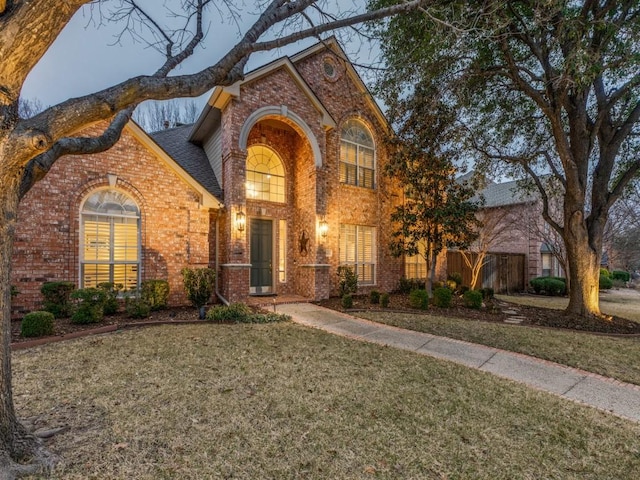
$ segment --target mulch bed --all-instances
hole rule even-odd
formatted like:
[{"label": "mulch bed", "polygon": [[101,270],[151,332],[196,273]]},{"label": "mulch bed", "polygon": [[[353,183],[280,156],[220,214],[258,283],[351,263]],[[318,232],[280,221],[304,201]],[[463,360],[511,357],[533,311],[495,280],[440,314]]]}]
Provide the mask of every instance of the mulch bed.
[{"label": "mulch bed", "polygon": [[[464,307],[460,297],[454,297],[452,308],[440,308],[430,305],[428,310],[415,310],[410,305],[408,295],[400,294],[391,294],[389,308],[385,309],[378,304],[371,304],[368,296],[358,296],[353,298],[353,308],[345,312],[363,310],[386,311],[397,311],[428,314],[436,316],[468,319],[481,321],[502,323],[511,316],[504,311],[509,310],[517,310],[517,315],[525,319],[520,325],[538,326],[573,330],[577,331],[610,334],[640,334],[640,323],[620,317],[586,319],[576,316],[566,315],[560,310],[528,306],[503,302],[494,299],[484,302],[483,307],[478,310]],[[345,311],[342,307],[340,298],[335,297],[317,302],[319,305],[339,311]]]}]

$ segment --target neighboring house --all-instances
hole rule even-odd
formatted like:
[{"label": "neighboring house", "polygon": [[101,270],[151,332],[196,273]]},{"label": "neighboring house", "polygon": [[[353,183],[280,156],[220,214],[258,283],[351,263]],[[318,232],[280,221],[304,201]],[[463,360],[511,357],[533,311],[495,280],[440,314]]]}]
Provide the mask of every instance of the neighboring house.
[{"label": "neighboring house", "polygon": [[20,203],[11,280],[20,293],[14,300],[15,310],[23,312],[37,308],[41,301],[40,288],[45,281],[66,280],[85,288],[109,280],[133,289],[146,279],[167,279],[171,287],[170,304],[186,304],[180,271],[185,266],[214,268],[217,273],[216,297],[225,302],[241,301],[250,295],[296,295],[309,299],[322,299],[337,291],[337,266],[350,264],[358,273],[361,292],[373,288],[388,292],[396,287],[403,273],[403,261],[390,256],[388,245],[391,233],[390,213],[399,196],[396,187],[382,174],[386,156],[381,142],[387,126],[382,113],[333,37],[290,57],[284,57],[247,74],[243,80],[226,87],[216,87],[197,123],[149,134],[131,121],[116,146],[101,154],[61,158]]}]

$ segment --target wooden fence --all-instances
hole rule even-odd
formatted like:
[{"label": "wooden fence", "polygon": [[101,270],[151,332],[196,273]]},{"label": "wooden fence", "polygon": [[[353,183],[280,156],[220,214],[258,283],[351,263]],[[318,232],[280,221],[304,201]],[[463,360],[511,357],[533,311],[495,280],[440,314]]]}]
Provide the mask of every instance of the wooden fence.
[{"label": "wooden fence", "polygon": [[[493,288],[496,293],[511,293],[525,291],[525,254],[501,253],[489,253],[485,258],[484,264],[480,272],[481,288]],[[461,253],[457,251],[447,251],[447,274],[458,273],[462,274],[463,285],[470,286],[471,282],[471,271],[464,261]]]}]

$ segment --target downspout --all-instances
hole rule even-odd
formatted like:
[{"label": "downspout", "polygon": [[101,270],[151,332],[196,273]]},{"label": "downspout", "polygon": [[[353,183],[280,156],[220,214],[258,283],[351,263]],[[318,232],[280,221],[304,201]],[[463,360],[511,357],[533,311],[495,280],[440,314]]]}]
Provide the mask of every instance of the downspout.
[{"label": "downspout", "polygon": [[223,297],[219,290],[218,271],[219,273],[219,220],[220,216],[219,211],[217,216],[216,214],[215,233],[215,269],[216,273],[215,278],[215,292],[216,296],[223,304],[228,306],[230,303],[227,299]]}]

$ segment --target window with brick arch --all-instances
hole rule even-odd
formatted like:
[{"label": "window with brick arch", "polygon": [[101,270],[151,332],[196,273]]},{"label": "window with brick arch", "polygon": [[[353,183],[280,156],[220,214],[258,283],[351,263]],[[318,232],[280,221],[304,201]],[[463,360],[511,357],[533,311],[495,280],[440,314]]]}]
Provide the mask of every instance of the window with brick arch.
[{"label": "window with brick arch", "polygon": [[285,173],[283,164],[277,153],[269,147],[262,145],[249,146],[246,164],[246,195],[247,199],[262,200],[281,203],[285,203]]},{"label": "window with brick arch", "polygon": [[371,189],[375,188],[375,164],[376,160],[375,147],[372,135],[368,129],[361,121],[354,119],[350,119],[344,123],[341,131],[340,154],[340,182],[345,184],[358,186]]},{"label": "window with brick arch", "polygon": [[376,281],[376,230],[374,227],[358,225],[340,224],[339,252],[339,257],[340,265],[352,267],[358,278],[358,285],[374,285]]},{"label": "window with brick arch", "polygon": [[80,284],[82,288],[94,287],[101,283],[110,282],[121,286],[125,290],[136,289],[139,284],[140,260],[140,211],[135,201],[124,193],[116,190],[98,190],[90,195],[84,202],[81,209],[80,242]]}]

